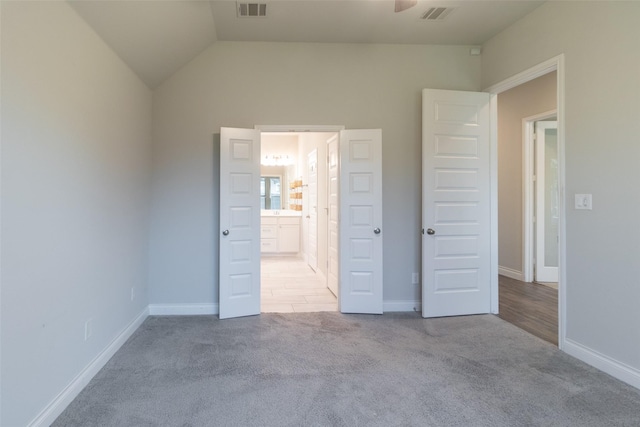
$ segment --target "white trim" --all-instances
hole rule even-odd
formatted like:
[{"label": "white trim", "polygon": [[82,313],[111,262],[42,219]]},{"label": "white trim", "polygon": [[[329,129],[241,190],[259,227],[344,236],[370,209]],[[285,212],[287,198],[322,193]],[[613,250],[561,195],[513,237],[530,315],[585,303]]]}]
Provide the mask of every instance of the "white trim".
[{"label": "white trim", "polygon": [[[2,127],[2,105],[5,103],[0,101],[0,307],[3,305],[1,304],[2,298],[2,261],[2,246],[1,242],[3,241],[1,236],[2,234],[1,230],[3,229],[2,224],[2,179],[3,174],[2,171],[2,151],[1,147],[3,147],[2,134],[3,136]],[[0,3],[0,100],[2,100],[2,59],[1,50],[2,42],[1,38],[2,30],[2,6]],[[2,384],[2,341],[2,326],[1,315],[0,317],[0,384]],[[0,423],[2,419],[3,404],[2,392],[0,389]]]},{"label": "white trim", "polygon": [[149,315],[214,315],[219,314],[219,303],[185,303],[181,304],[149,304]]},{"label": "white trim", "polygon": [[563,350],[566,342],[566,317],[567,309],[566,286],[567,282],[566,271],[566,219],[567,209],[565,201],[565,188],[566,184],[565,175],[566,166],[565,155],[565,69],[564,53],[555,58],[557,61],[557,110],[558,132],[558,148],[559,184],[558,188],[559,194],[559,210],[560,214],[559,223],[559,258],[558,297],[559,329],[558,333],[559,339],[559,348]]},{"label": "white trim", "polygon": [[536,121],[557,117],[557,108],[546,112],[522,118],[523,140],[522,174],[523,190],[523,276],[522,282],[533,282],[533,260],[534,256],[533,219],[535,206],[534,199],[534,183],[533,179],[534,171],[534,145],[533,135],[535,130],[533,125]]},{"label": "white trim", "polygon": [[[558,146],[559,188],[559,211],[560,215],[559,226],[559,254],[558,309],[559,317],[558,326],[559,348],[564,349],[566,338],[566,273],[565,269],[566,261],[566,215],[565,192],[565,96],[565,66],[564,53],[543,62],[502,81],[484,90],[495,95],[554,71],[557,73],[557,94]],[[492,241],[497,242],[497,227],[492,227]],[[497,202],[497,193],[492,191],[492,205]],[[492,260],[492,271],[495,266],[497,273],[497,258]],[[492,293],[498,291],[497,284],[492,283]],[[497,169],[492,169],[493,174],[497,174]]]},{"label": "white trim", "polygon": [[490,94],[490,197],[490,282],[490,312],[493,314],[499,314],[499,297],[498,264],[499,260],[498,227],[498,127],[498,98],[496,94]]},{"label": "white trim", "polygon": [[528,69],[487,88],[483,91],[494,94],[498,94],[513,88],[537,78],[559,69],[559,65],[564,59],[564,54],[561,54]]},{"label": "white trim", "polygon": [[97,355],[43,410],[28,424],[29,427],[44,426],[50,426],[55,420],[78,395],[90,381],[106,364],[109,360],[122,346],[127,340],[140,326],[149,315],[149,310],[147,306],[143,311],[111,341],[104,350]]},{"label": "white trim", "polygon": [[383,312],[416,312],[421,315],[422,309],[422,305],[420,300],[393,300],[391,301],[383,301]]},{"label": "white trim", "polygon": [[316,133],[327,132],[338,132],[345,129],[345,126],[341,125],[255,125],[253,129],[259,130],[262,132],[280,132],[284,133],[299,132],[312,132]]},{"label": "white trim", "polygon": [[564,346],[563,350],[568,354],[606,373],[634,387],[640,389],[640,370],[623,363],[576,342],[570,339],[565,338]]},{"label": "white trim", "polygon": [[507,267],[499,266],[499,275],[500,275],[514,279],[520,281],[525,282],[523,272],[512,269]]}]

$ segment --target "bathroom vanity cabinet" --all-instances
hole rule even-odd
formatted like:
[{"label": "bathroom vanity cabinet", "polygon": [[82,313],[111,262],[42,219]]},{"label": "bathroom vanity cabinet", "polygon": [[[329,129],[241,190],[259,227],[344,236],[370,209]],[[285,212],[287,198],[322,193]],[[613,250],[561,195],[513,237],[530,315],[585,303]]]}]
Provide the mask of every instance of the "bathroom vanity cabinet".
[{"label": "bathroom vanity cabinet", "polygon": [[300,216],[261,216],[261,253],[266,254],[294,254],[300,252]]}]

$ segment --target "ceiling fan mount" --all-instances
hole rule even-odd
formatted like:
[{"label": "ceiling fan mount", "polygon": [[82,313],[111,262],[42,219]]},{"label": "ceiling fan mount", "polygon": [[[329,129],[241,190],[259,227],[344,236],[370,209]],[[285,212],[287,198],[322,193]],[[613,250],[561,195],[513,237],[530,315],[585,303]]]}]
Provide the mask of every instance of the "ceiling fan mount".
[{"label": "ceiling fan mount", "polygon": [[401,12],[410,8],[416,5],[417,4],[417,0],[395,0],[395,10],[394,10],[396,13]]}]

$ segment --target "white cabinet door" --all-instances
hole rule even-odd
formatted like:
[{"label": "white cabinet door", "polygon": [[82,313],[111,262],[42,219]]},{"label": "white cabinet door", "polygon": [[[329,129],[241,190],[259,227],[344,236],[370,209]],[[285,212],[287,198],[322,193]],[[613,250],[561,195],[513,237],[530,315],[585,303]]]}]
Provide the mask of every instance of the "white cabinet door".
[{"label": "white cabinet door", "polygon": [[247,129],[221,128],[220,177],[220,218],[219,291],[219,319],[260,314],[260,203],[259,191],[260,175],[260,131]]},{"label": "white cabinet door", "polygon": [[490,188],[490,139],[489,94],[481,93],[424,89],[423,94],[423,195],[423,225],[425,233],[422,238],[423,304],[423,317],[434,317],[486,313],[490,312],[491,295]]},{"label": "white cabinet door", "polygon": [[345,130],[340,132],[339,150],[340,154],[340,204],[341,208],[339,224],[340,230],[340,312],[380,314],[383,312],[383,280],[382,255],[383,245],[382,222],[382,130],[374,130]]},{"label": "white cabinet door", "polygon": [[279,218],[280,223],[278,231],[278,252],[283,253],[298,253],[300,250],[300,224],[298,218],[292,218],[296,221],[283,221],[285,218]]}]

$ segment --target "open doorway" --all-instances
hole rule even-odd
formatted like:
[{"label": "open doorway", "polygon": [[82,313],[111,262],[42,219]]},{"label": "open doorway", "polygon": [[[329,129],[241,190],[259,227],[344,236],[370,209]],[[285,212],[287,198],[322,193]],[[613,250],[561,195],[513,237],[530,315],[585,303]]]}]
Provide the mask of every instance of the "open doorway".
[{"label": "open doorway", "polygon": [[498,124],[498,217],[499,309],[500,317],[529,332],[554,344],[559,345],[558,286],[560,208],[557,127],[558,92],[556,71],[552,71],[497,94]]},{"label": "open doorway", "polygon": [[558,246],[559,236],[558,232],[559,218],[558,202],[559,198],[558,183],[558,155],[557,132],[557,117],[554,115],[546,120],[539,120],[532,123],[534,148],[534,216],[533,226],[534,234],[533,244],[536,255],[528,261],[533,262],[534,282],[557,288],[558,278]]},{"label": "open doorway", "polygon": [[337,289],[330,290],[328,284],[330,255],[328,246],[329,236],[329,166],[327,162],[327,140],[336,138],[337,132],[261,132],[261,229],[261,312],[276,312],[280,313],[338,311]]},{"label": "open doorway", "polygon": [[[342,313],[381,314],[383,307],[383,287],[382,278],[383,252],[382,205],[382,129],[341,130],[333,128],[325,131],[340,131],[333,152],[328,151],[328,163],[334,166],[337,180],[332,181],[332,194],[336,194],[335,209],[328,208],[328,216],[339,222],[335,245],[338,250],[339,270],[338,307]],[[260,282],[261,226],[261,169],[261,133],[268,131],[284,131],[257,126],[253,129],[221,127],[220,136],[220,190],[219,315],[222,319],[260,314],[261,292]],[[269,215],[271,224],[279,234],[281,223],[281,212]],[[283,194],[281,186],[279,194],[269,194],[283,204]]]},{"label": "open doorway", "polygon": [[559,278],[559,206],[558,131],[557,110],[545,112],[522,119],[523,137],[523,247],[523,266],[522,277],[515,278],[528,283],[541,283],[556,289]]}]

